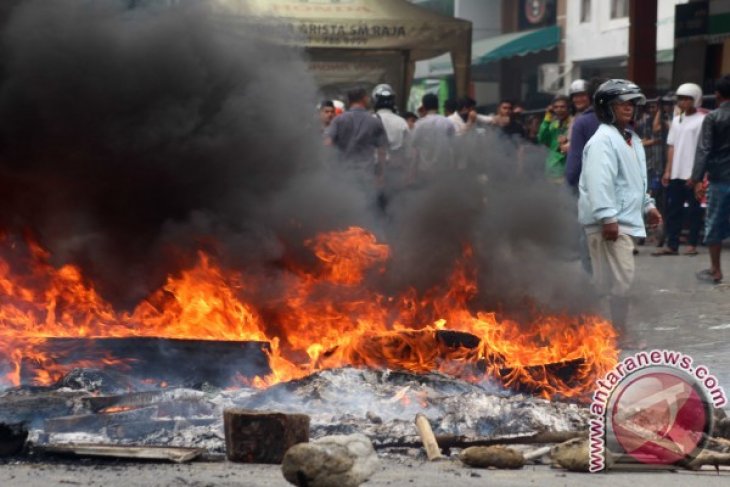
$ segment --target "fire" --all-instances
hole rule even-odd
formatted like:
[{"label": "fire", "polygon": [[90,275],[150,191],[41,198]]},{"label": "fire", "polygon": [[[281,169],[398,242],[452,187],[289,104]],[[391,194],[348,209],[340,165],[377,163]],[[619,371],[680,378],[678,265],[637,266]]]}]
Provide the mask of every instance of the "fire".
[{"label": "fire", "polygon": [[[253,379],[253,386],[262,387],[305,376],[315,370],[343,366],[402,369],[421,373],[436,371],[476,381],[497,377],[505,383],[540,391],[546,396],[580,397],[588,393],[594,380],[616,364],[615,334],[609,323],[595,316],[543,316],[528,324],[499,319],[495,313],[471,309],[478,289],[472,249],[466,246],[447,283],[420,294],[412,289],[398,296],[387,296],[374,291],[371,282],[386,270],[391,250],[367,230],[353,226],[343,231],[323,233],[304,243],[313,254],[315,264],[308,267],[292,262],[274,297],[255,297],[257,288],[265,286],[267,278],[221,267],[213,256],[199,251],[197,265],[168,277],[164,285],[129,312],[117,311],[97,293],[78,268],[68,264],[57,269],[49,264],[50,255],[30,238],[22,245],[7,236],[0,237],[0,370],[5,374],[4,385],[53,383],[74,367],[103,366],[124,367],[123,357],[94,357],[82,363],[60,364],[44,344],[50,338],[159,337],[177,339],[269,342],[270,375]],[[554,371],[566,363],[578,368],[568,382]]]}]

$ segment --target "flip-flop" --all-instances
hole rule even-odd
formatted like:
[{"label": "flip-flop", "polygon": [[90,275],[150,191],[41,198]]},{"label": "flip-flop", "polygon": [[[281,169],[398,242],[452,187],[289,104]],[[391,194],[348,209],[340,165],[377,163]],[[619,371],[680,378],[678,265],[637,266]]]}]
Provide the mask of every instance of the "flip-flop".
[{"label": "flip-flop", "polygon": [[696,273],[696,278],[700,281],[709,283],[718,284],[722,282],[722,278],[715,278],[711,270],[706,269]]},{"label": "flip-flop", "polygon": [[688,250],[682,253],[685,255],[690,256],[695,256],[699,254],[700,253],[696,250]]},{"label": "flip-flop", "polygon": [[669,249],[667,248],[663,248],[657,250],[650,255],[655,256],[666,256],[664,255],[670,256],[674,256],[678,255],[678,251]]}]

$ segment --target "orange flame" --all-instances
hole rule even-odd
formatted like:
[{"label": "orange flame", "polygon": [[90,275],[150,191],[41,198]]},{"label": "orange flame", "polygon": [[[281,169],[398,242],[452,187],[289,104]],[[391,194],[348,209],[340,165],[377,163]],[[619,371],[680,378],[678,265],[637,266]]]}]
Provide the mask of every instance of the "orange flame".
[{"label": "orange flame", "polygon": [[[53,355],[41,346],[50,337],[122,337],[133,336],[238,341],[250,340],[270,342],[271,375],[253,379],[253,386],[262,387],[304,376],[318,369],[345,366],[404,369],[419,373],[436,371],[473,380],[498,376],[504,383],[541,391],[546,396],[580,397],[589,392],[594,381],[616,363],[615,333],[609,323],[595,316],[544,316],[528,324],[498,319],[495,313],[471,310],[470,303],[477,294],[476,270],[471,249],[466,247],[447,284],[420,294],[412,289],[399,296],[386,296],[373,291],[367,281],[385,271],[391,250],[363,228],[352,227],[342,231],[321,234],[304,243],[318,260],[314,270],[294,266],[277,296],[252,305],[253,290],[265,284],[261,277],[221,268],[212,256],[200,251],[197,265],[172,277],[131,312],[118,312],[99,296],[77,267],[67,265],[56,269],[48,263],[49,254],[35,242],[28,242],[28,255],[19,258],[17,246],[9,245],[6,237],[0,237],[0,246],[13,256],[12,262],[23,261],[23,272],[14,272],[9,259],[0,258],[0,369],[5,371],[5,384],[20,384],[22,363],[34,363],[32,383],[49,384],[66,374],[71,367],[56,365]],[[461,332],[478,338],[474,346],[455,346],[442,338],[445,332]],[[546,364],[561,364],[574,362],[576,369],[568,381]],[[123,368],[123,358],[104,357],[105,364]],[[104,365],[84,362],[73,366]]]}]

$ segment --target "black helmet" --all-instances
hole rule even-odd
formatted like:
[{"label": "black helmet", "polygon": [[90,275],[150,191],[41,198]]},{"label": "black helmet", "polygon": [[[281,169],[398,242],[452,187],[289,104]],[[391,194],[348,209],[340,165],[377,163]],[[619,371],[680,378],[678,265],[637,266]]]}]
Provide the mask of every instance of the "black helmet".
[{"label": "black helmet", "polygon": [[639,86],[630,81],[621,79],[610,79],[599,86],[594,95],[594,106],[595,112],[600,121],[607,123],[614,123],[614,115],[610,105],[615,102],[620,102],[631,101],[636,105],[645,105],[646,99]]},{"label": "black helmet", "polygon": [[380,84],[375,87],[372,93],[372,97],[374,101],[375,109],[386,108],[394,108],[395,104],[395,92],[391,86],[387,84]]}]

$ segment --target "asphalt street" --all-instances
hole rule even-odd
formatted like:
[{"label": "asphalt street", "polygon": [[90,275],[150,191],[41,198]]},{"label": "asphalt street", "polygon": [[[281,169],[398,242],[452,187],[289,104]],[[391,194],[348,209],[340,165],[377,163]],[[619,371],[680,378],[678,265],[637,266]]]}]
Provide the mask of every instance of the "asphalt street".
[{"label": "asphalt street", "polygon": [[[696,364],[706,365],[720,380],[720,384],[730,391],[730,246],[726,245],[723,254],[723,266],[726,278],[724,283],[716,285],[698,281],[696,273],[710,266],[706,248],[700,247],[698,256],[651,256],[652,246],[639,247],[640,253],[637,257],[637,277],[629,328],[631,335],[646,344],[648,348],[672,349],[690,355]],[[635,351],[623,351],[625,355]]]}]

